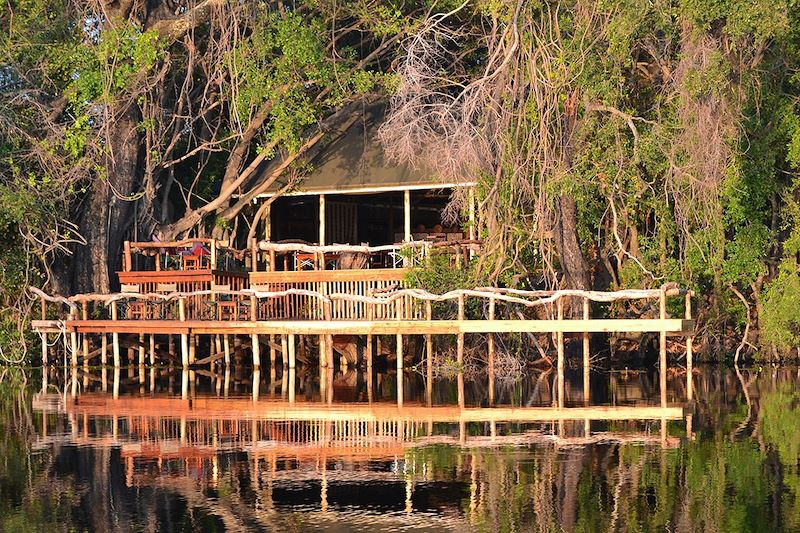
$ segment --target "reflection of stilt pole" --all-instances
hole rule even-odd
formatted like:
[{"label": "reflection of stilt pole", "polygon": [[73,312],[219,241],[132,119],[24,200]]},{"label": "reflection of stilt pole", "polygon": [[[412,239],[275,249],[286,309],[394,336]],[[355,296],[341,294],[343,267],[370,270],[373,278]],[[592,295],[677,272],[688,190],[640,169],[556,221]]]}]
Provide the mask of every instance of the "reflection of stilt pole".
[{"label": "reflection of stilt pole", "polygon": [[662,448],[666,445],[667,439],[667,422],[666,418],[661,418],[660,423],[660,434]]},{"label": "reflection of stilt pole", "polygon": [[226,366],[224,374],[224,378],[223,391],[224,397],[228,397],[229,392],[230,378],[230,366]]},{"label": "reflection of stilt pole", "polygon": [[693,435],[693,417],[691,414],[687,414],[686,417],[686,435],[688,440],[694,440]]},{"label": "reflection of stilt pole", "polygon": [[73,366],[70,373],[71,381],[71,395],[73,399],[77,398],[78,388],[77,371],[77,367]]},{"label": "reflection of stilt pole", "polygon": [[[687,391],[687,400],[691,401],[693,398],[693,337],[691,334],[686,337],[686,359],[687,381],[686,385]],[[692,319],[692,313],[691,292],[686,291],[685,300],[685,317],[688,321]]]},{"label": "reflection of stilt pole", "polygon": [[557,316],[559,323],[559,330],[557,334],[557,400],[559,409],[564,407],[564,366],[565,362],[564,345],[564,334],[561,330],[561,323],[564,317],[563,314],[563,298],[559,297],[557,301]]}]

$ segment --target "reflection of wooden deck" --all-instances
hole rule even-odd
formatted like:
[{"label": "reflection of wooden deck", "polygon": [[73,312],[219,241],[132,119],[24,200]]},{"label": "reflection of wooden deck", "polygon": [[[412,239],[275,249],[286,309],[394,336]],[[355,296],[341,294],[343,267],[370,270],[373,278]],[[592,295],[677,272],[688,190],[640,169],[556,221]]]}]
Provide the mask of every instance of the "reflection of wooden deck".
[{"label": "reflection of wooden deck", "polygon": [[197,398],[187,401],[176,397],[127,397],[118,399],[102,394],[84,394],[63,406],[67,413],[95,416],[146,417],[185,417],[189,419],[300,421],[367,421],[398,420],[441,423],[478,422],[531,422],[569,420],[675,420],[683,417],[683,407],[630,406],[564,407],[522,407],[460,408],[456,406],[442,406],[406,405],[399,407],[393,404],[327,404],[262,400],[254,403],[251,399],[239,398]]}]

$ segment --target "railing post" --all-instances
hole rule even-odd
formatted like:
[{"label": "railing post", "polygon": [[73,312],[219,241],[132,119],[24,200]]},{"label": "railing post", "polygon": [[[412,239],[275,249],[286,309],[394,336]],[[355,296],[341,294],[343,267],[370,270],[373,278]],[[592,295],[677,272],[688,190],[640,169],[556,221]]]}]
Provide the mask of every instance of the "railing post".
[{"label": "railing post", "polygon": [[217,240],[212,238],[210,242],[210,268],[212,271],[217,269]]},{"label": "railing post", "polygon": [[123,270],[129,273],[132,269],[132,259],[130,241],[126,240],[124,243],[124,261]]},{"label": "railing post", "polygon": [[256,239],[252,238],[250,242],[251,256],[251,268],[252,272],[258,272],[258,247]]}]

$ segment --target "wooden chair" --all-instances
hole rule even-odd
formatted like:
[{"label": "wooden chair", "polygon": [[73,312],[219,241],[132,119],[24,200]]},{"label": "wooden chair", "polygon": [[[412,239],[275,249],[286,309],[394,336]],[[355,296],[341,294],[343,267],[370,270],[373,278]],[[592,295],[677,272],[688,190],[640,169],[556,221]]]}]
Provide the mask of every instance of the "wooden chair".
[{"label": "wooden chair", "polygon": [[[134,319],[141,320],[147,318],[147,303],[144,301],[138,300],[134,298],[129,298],[122,301],[126,306],[126,313],[122,313],[129,319]],[[141,294],[141,288],[139,284],[121,284],[120,292],[125,293]]]},{"label": "wooden chair", "polygon": [[[168,294],[172,293],[177,292],[177,283],[157,283],[155,292],[162,294]],[[169,306],[169,302],[165,301],[158,301],[155,306],[158,310],[158,318],[163,319],[167,318],[168,315],[167,310]]]},{"label": "wooden chair", "polygon": [[199,270],[201,267],[201,256],[193,255],[183,255],[183,262],[184,270]]},{"label": "wooden chair", "polygon": [[210,305],[215,308],[217,320],[238,320],[238,302],[229,294],[225,294],[224,291],[230,291],[231,289],[230,283],[222,285],[212,284],[211,289],[213,291],[221,291],[223,294],[215,294],[212,292]]}]

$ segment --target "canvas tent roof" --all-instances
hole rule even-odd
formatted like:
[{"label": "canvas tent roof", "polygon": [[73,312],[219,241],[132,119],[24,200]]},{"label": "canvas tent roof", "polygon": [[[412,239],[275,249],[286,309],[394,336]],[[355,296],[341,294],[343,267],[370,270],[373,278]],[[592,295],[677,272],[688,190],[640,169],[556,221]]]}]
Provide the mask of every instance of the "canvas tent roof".
[{"label": "canvas tent roof", "polygon": [[[453,187],[474,185],[474,182],[453,183],[444,183],[431,173],[413,169],[406,165],[398,165],[389,161],[376,137],[378,128],[384,115],[385,104],[376,104],[365,109],[362,119],[356,122],[345,134],[331,142],[324,150],[312,160],[313,170],[299,181],[297,185],[287,195],[350,194],[411,190],[439,189]],[[289,176],[282,176],[260,197],[270,197],[286,185]]]}]

